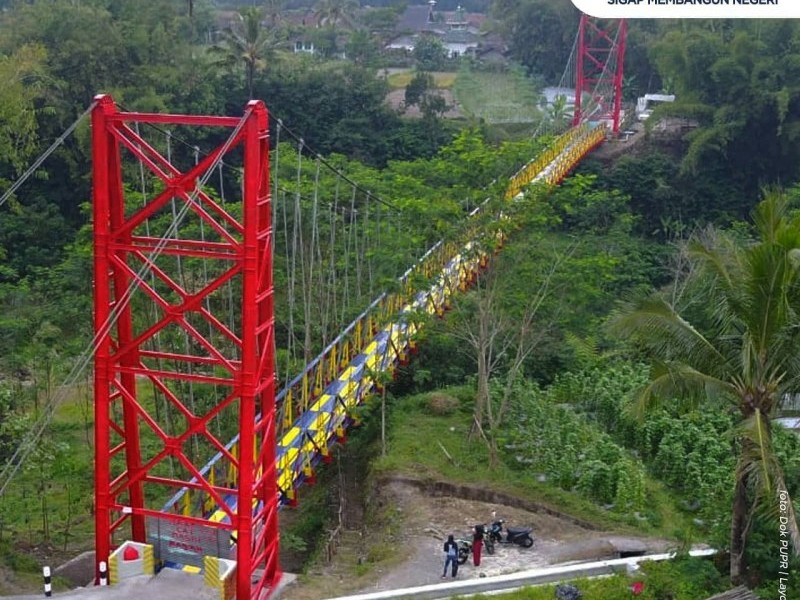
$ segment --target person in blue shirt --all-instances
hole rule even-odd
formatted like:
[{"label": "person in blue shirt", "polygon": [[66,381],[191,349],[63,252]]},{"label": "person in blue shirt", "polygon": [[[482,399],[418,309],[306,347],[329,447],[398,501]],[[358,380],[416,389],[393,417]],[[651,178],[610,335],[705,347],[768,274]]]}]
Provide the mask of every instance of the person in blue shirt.
[{"label": "person in blue shirt", "polygon": [[452,565],[451,569],[453,578],[456,578],[458,567],[458,547],[454,539],[454,537],[451,533],[448,538],[443,547],[446,557],[442,578],[446,578],[448,565]]}]

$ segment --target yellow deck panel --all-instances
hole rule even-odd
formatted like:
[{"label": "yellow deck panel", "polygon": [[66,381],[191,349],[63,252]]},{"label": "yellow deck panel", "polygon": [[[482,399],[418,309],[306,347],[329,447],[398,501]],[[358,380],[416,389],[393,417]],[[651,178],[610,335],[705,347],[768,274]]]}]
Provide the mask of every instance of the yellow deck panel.
[{"label": "yellow deck panel", "polygon": [[300,427],[294,426],[287,431],[281,438],[279,442],[279,446],[289,447],[294,441],[300,433]]}]

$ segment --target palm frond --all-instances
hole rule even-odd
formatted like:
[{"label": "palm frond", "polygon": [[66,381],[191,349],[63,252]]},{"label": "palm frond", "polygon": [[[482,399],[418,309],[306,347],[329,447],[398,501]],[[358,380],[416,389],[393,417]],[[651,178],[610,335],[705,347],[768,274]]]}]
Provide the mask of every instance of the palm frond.
[{"label": "palm frond", "polygon": [[[737,467],[737,476],[745,477],[754,484],[755,492],[764,513],[772,519],[785,518],[788,532],[796,555],[800,557],[800,533],[794,509],[785,481],[784,474],[773,448],[770,421],[769,417],[757,409],[753,415],[744,421],[737,429],[742,445],[742,450]],[[784,502],[780,503],[783,495]],[[783,506],[783,511],[779,510]]]},{"label": "palm frond", "polygon": [[638,345],[644,347],[653,358],[666,362],[683,362],[700,371],[705,371],[716,376],[726,372],[729,361],[707,338],[673,309],[661,296],[654,294],[625,311],[618,313],[611,319],[609,326],[612,332],[632,340]]},{"label": "palm frond", "polygon": [[706,271],[711,273],[724,283],[725,290],[732,290],[735,284],[734,277],[730,271],[730,253],[720,251],[720,238],[712,233],[714,240],[702,240],[696,237],[687,244],[687,250],[690,257],[699,263]]},{"label": "palm frond", "polygon": [[597,363],[600,357],[600,353],[598,349],[596,337],[590,336],[583,338],[571,332],[567,331],[565,334],[565,342],[573,351],[580,362],[585,365],[593,365]]},{"label": "palm frond", "polygon": [[[772,504],[778,508],[779,518],[784,516],[787,520],[787,528],[793,550],[795,556],[800,556],[800,528],[798,525],[797,516],[794,509],[794,505],[783,477],[783,472],[774,474],[775,479],[777,502]],[[781,513],[780,506],[786,506],[785,515]],[[781,504],[782,500],[785,504]]]},{"label": "palm frond", "polygon": [[754,209],[752,214],[754,224],[759,234],[759,238],[764,242],[771,244],[775,242],[777,234],[783,227],[787,213],[788,203],[788,195],[778,190],[771,190],[766,192],[763,201],[758,204]]},{"label": "palm frond", "polygon": [[739,242],[730,235],[712,228],[708,228],[693,238],[687,245],[687,253],[696,266],[694,280],[701,283],[702,292],[709,307],[713,321],[718,331],[727,332],[741,330],[740,322],[744,321],[749,313],[742,281],[747,278],[747,265],[746,254]]},{"label": "palm frond", "polygon": [[740,427],[744,445],[742,456],[744,460],[743,468],[757,483],[760,490],[759,495],[770,496],[772,492],[772,472],[777,464],[777,460],[773,452],[769,427],[769,420],[757,409],[752,416],[743,422]]},{"label": "palm frond", "polygon": [[660,401],[671,398],[701,397],[710,398],[724,398],[735,402],[735,389],[732,384],[696,370],[685,364],[660,362],[651,366],[651,381],[637,393],[634,401],[628,408],[632,415],[639,419],[643,417],[647,410],[657,406]]}]

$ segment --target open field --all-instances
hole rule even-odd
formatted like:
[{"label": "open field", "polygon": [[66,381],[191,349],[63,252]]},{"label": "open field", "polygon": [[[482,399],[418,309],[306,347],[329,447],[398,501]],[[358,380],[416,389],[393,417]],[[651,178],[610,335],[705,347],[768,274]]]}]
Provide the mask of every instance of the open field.
[{"label": "open field", "polygon": [[[412,70],[405,70],[389,75],[388,80],[389,85],[393,90],[400,89],[404,89],[410,82],[416,73]],[[457,73],[451,72],[434,72],[430,74],[433,76],[436,87],[442,89],[451,89],[456,81],[457,77]]]},{"label": "open field", "polygon": [[[499,124],[527,124],[536,123],[541,115],[538,107],[539,93],[532,81],[519,72],[514,71],[502,73],[480,72],[464,68],[457,73],[449,72],[433,72],[435,87],[443,93],[447,101],[454,108],[444,116],[451,118],[456,118],[466,116],[475,119],[481,119],[490,125]],[[401,105],[405,89],[416,73],[411,68],[388,73],[387,80],[391,89],[388,99],[390,104],[396,108]],[[418,116],[413,113],[406,116]]]},{"label": "open field", "polygon": [[491,124],[498,123],[529,123],[538,120],[540,112],[538,108],[538,91],[530,80],[517,72],[497,73],[471,71],[463,68],[458,74],[453,89],[457,103],[464,113],[476,119],[482,119]]}]

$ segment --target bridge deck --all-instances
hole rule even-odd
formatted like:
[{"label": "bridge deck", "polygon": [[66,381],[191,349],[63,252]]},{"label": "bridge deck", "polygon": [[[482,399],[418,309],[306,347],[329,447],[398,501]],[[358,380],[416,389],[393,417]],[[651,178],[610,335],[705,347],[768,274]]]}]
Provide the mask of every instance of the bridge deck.
[{"label": "bridge deck", "polygon": [[[359,405],[373,393],[376,383],[373,379],[376,372],[390,372],[406,358],[419,325],[408,318],[415,313],[442,314],[456,290],[465,290],[483,265],[486,253],[475,240],[468,242],[462,248],[438,246],[441,252],[449,252],[428,288],[414,293],[402,305],[393,321],[378,329],[364,345],[363,350],[352,358],[309,404],[307,408],[278,439],[276,457],[281,505],[296,502],[296,489],[304,482],[313,478],[315,465],[329,456],[329,447],[341,438],[350,421],[351,409]],[[592,128],[585,125],[571,130],[559,138],[543,153],[524,167],[512,178],[507,194],[510,200],[520,197],[528,184],[539,182],[556,185],[576,166],[585,155],[605,139],[605,129],[601,127]],[[189,500],[190,491],[184,488],[166,504],[166,509],[184,513],[197,503]],[[229,510],[213,505],[207,506],[202,500],[204,516],[211,522],[230,524]],[[218,454],[200,471],[204,476],[213,471],[222,454]],[[425,271],[425,260],[436,258],[430,251],[407,275],[414,270]],[[168,566],[182,568],[189,572],[200,573],[200,568],[167,563]],[[226,495],[228,509],[236,510],[236,496]],[[324,365],[330,361],[323,353],[311,365]],[[228,444],[235,456],[237,437]],[[285,389],[278,398],[287,399]]]}]

